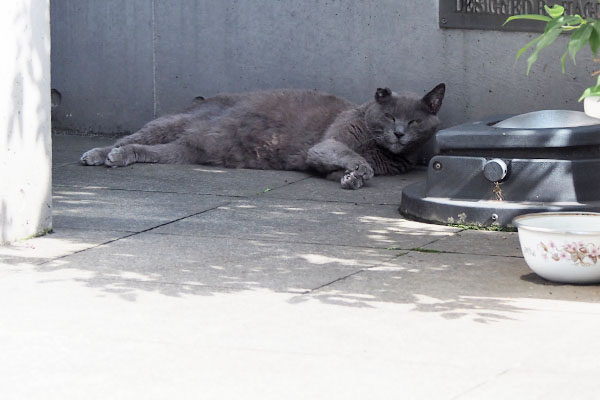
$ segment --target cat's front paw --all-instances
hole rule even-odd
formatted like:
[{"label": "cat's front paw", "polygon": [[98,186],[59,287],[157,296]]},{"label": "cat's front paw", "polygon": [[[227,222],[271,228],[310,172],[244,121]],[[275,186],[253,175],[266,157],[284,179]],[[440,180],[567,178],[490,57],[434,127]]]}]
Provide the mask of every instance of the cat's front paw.
[{"label": "cat's front paw", "polygon": [[358,189],[364,185],[364,180],[359,176],[353,172],[349,172],[344,175],[341,179],[341,187],[344,189],[354,190]]},{"label": "cat's front paw", "polygon": [[364,181],[366,181],[370,179],[374,176],[374,171],[372,167],[367,163],[361,163],[356,166],[353,172],[357,175],[361,177]]},{"label": "cat's front paw", "polygon": [[354,169],[345,173],[341,179],[341,184],[342,188],[354,190],[358,189],[364,185],[365,181],[371,179],[374,175],[374,171],[370,165],[365,163],[362,163],[357,165]]}]

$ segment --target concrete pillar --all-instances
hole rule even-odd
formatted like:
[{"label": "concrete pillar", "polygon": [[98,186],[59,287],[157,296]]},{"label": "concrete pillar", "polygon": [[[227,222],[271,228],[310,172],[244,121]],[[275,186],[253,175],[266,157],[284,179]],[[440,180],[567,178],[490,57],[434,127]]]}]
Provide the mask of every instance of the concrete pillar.
[{"label": "concrete pillar", "polygon": [[0,245],[46,232],[51,229],[51,180],[52,176],[51,165],[50,39],[49,0],[12,0],[0,2],[0,53],[2,57],[0,64]]}]

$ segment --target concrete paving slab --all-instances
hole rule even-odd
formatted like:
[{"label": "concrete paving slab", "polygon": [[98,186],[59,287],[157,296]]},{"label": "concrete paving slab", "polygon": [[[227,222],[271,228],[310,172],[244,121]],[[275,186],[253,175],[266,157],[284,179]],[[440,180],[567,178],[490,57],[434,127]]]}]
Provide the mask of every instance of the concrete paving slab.
[{"label": "concrete paving slab", "polygon": [[52,149],[53,168],[58,168],[70,164],[79,164],[79,159],[84,152],[96,147],[102,147],[110,145],[116,141],[116,138],[111,137],[93,136],[79,136],[60,134],[54,134],[52,137],[53,144]]},{"label": "concrete paving slab", "polygon": [[457,400],[496,399],[537,399],[562,400],[566,399],[591,400],[597,399],[600,392],[600,384],[590,372],[579,374],[561,372],[557,373],[542,372],[535,370],[510,370],[462,395],[456,397]]},{"label": "concrete paving slab", "polygon": [[[202,398],[217,399],[391,398],[401,390],[407,398],[447,398],[468,388],[473,380],[483,380],[498,372],[493,368],[482,367],[472,371],[454,364],[412,363],[405,361],[405,352],[415,353],[414,338],[432,328],[428,321],[407,330],[410,314],[398,313],[399,309],[358,309],[326,305],[316,302],[291,304],[289,294],[278,294],[267,291],[249,291],[209,296],[190,296],[168,297],[155,292],[135,291],[136,301],[125,301],[122,297],[83,285],[82,281],[46,274],[15,274],[0,282],[0,298],[19,296],[25,300],[0,310],[1,337],[0,350],[9,363],[0,363],[0,382],[3,386],[3,397],[8,399],[27,398],[59,399],[84,397],[94,399],[138,397],[192,399],[202,392]],[[432,379],[436,380],[436,385],[427,384]]]},{"label": "concrete paving slab", "polygon": [[[384,301],[404,303],[413,305],[415,311],[434,312],[447,319],[469,317],[481,323],[506,318],[501,313],[506,312],[513,315],[525,311],[511,306],[508,298],[528,298],[582,302],[600,302],[600,292],[596,285],[582,286],[553,284],[532,273],[522,258],[442,253],[431,253],[411,252],[388,262],[385,266],[369,269],[316,291],[312,295],[326,302],[360,305],[368,305],[370,301]],[[482,313],[480,309],[489,310]]]},{"label": "concrete paving slab", "polygon": [[[509,318],[485,325],[466,318],[445,319],[435,312],[414,312],[409,304],[372,301],[368,307],[329,304],[308,296],[299,302],[297,295],[261,289],[216,293],[209,296],[186,294],[166,296],[158,291],[132,287],[129,298],[88,284],[88,278],[95,273],[78,265],[70,269],[42,270],[32,266],[30,270],[3,276],[0,282],[0,301],[11,306],[0,308],[0,351],[8,362],[0,364],[0,382],[6,399],[36,398],[53,399],[78,398],[95,399],[135,397],[193,399],[201,392],[203,398],[213,399],[390,399],[399,396],[409,399],[524,398],[518,394],[538,394],[530,387],[555,387],[555,374],[532,372],[533,380],[511,374],[518,373],[520,363],[535,357],[553,342],[540,340],[550,336],[571,339],[571,352],[555,353],[554,364],[559,365],[573,355],[598,354],[598,324],[589,314],[536,311],[524,300],[513,299],[514,307],[524,311]],[[597,391],[597,362],[573,381],[575,398],[591,398]],[[506,385],[498,385],[504,375]],[[560,308],[563,302],[551,301]]]},{"label": "concrete paving slab", "polygon": [[124,190],[110,190],[86,188],[76,188],[60,187],[54,189],[53,202],[54,211],[53,222],[54,229],[58,231],[63,228],[74,228],[92,230],[103,230],[133,232],[143,231],[174,220],[206,211],[221,205],[227,204],[228,199],[223,197],[190,195],[170,193],[128,191]]},{"label": "concrete paving slab", "polygon": [[292,183],[307,178],[307,174],[291,171],[267,171],[221,168],[198,165],[135,164],[124,168],[107,168],[102,166],[96,167],[77,165],[66,165],[55,178],[55,185],[81,187],[85,188],[94,187],[127,190],[133,190],[167,192],[190,194],[195,194],[231,196],[254,196]]},{"label": "concrete paving slab", "polygon": [[317,177],[313,177],[268,193],[269,197],[299,200],[305,200],[375,204],[386,204],[399,206],[401,198],[402,189],[409,184],[425,179],[426,175],[426,171],[422,170],[416,170],[405,174],[396,176],[378,176],[369,181],[367,185],[357,190],[347,190],[341,189],[339,183]]},{"label": "concrete paving slab", "polygon": [[[395,251],[345,247],[242,240],[228,238],[192,237],[144,233],[133,236],[46,264],[44,268],[54,269],[73,268],[90,270],[95,276],[88,281],[91,286],[106,285],[108,281],[122,280],[133,289],[137,287],[135,281],[161,284],[165,283],[211,287],[218,292],[219,288],[248,289],[265,288],[278,291],[301,292],[316,288],[366,268],[383,263],[400,254]],[[159,284],[154,290],[160,290]]]},{"label": "concrete paving slab", "polygon": [[451,252],[471,254],[523,257],[522,255],[517,232],[495,232],[468,230],[465,230],[451,236],[442,237],[437,241],[431,244],[424,246],[425,249],[447,252]]},{"label": "concrete paving slab", "polygon": [[4,246],[0,246],[0,265],[15,265],[23,263],[28,263],[39,264],[57,258],[97,246],[104,243],[118,239],[129,234],[122,232],[60,228],[50,234],[41,237],[20,241]]},{"label": "concrete paving slab", "polygon": [[346,246],[409,249],[423,246],[459,231],[457,228],[431,225],[406,220],[400,217],[395,206],[377,206],[361,204],[287,200],[261,197],[260,199],[235,201],[210,212],[182,220],[157,229],[156,233],[198,236],[218,236],[251,239],[265,239],[285,242],[342,245]]}]

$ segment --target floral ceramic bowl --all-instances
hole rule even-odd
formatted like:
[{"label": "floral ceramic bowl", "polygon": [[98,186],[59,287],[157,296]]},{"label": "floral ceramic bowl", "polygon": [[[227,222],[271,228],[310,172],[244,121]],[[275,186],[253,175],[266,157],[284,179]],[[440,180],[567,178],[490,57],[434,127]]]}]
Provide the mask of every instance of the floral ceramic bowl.
[{"label": "floral ceramic bowl", "polygon": [[600,282],[600,213],[574,212],[549,212],[545,213],[528,214],[517,217],[513,222],[517,228],[522,251],[526,262],[533,271],[547,280],[565,283],[591,283]]}]

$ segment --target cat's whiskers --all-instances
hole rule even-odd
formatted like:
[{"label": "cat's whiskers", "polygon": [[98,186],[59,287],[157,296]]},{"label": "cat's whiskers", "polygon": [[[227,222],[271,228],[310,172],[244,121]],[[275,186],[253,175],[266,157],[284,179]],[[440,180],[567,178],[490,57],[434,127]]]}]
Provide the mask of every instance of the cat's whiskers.
[{"label": "cat's whiskers", "polygon": [[384,138],[385,137],[385,133],[382,133],[384,134],[374,136],[366,140],[359,143],[359,146],[362,146],[372,141]]}]

